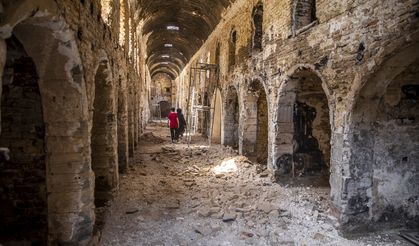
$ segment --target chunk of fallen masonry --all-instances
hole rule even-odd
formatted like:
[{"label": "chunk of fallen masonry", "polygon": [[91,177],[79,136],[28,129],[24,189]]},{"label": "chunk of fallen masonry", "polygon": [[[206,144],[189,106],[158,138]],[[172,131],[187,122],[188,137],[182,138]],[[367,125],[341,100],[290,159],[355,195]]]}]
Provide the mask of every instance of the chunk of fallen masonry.
[{"label": "chunk of fallen masonry", "polygon": [[223,222],[231,222],[236,220],[237,214],[232,212],[225,212],[222,219]]},{"label": "chunk of fallen masonry", "polygon": [[140,209],[134,208],[132,208],[128,210],[124,213],[129,214],[134,214],[140,211],[138,210]]},{"label": "chunk of fallen masonry", "polygon": [[243,239],[249,238],[254,236],[254,234],[250,232],[243,231],[242,233],[241,231],[240,238]]}]

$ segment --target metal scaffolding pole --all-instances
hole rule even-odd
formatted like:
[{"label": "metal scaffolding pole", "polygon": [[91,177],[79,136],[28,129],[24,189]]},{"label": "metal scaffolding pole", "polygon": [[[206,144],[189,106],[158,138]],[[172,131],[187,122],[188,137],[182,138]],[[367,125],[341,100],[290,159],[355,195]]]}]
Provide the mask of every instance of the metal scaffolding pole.
[{"label": "metal scaffolding pole", "polygon": [[[211,144],[212,133],[213,129],[214,122],[214,111],[210,105],[211,103],[205,101],[204,99],[208,99],[208,92],[214,92],[219,85],[219,66],[215,64],[197,63],[196,66],[190,68],[189,85],[188,91],[187,110],[187,114],[188,124],[187,133],[188,147],[190,146],[191,140],[191,135],[199,130],[199,115],[202,111],[205,117],[204,121],[206,127],[205,131],[208,131],[208,120],[210,120],[209,134],[207,135],[209,139],[209,144]],[[201,89],[201,95],[207,95],[207,98],[198,98],[199,89]],[[207,84],[207,73],[210,80]],[[198,88],[196,87],[203,85],[203,88]],[[215,87],[212,86],[215,84]],[[210,82],[214,81],[214,83]]]}]

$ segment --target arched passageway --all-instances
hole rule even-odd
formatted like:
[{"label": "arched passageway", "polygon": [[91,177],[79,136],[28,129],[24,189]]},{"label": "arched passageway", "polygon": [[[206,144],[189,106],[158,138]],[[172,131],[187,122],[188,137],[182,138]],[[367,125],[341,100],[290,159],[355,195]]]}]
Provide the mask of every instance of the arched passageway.
[{"label": "arched passageway", "polygon": [[222,113],[223,117],[222,126],[223,124],[222,131],[222,144],[226,146],[230,146],[236,149],[239,147],[239,123],[240,117],[238,93],[234,86],[230,86],[226,92],[225,100],[223,102],[223,108]]},{"label": "arched passageway", "polygon": [[0,161],[0,241],[5,242],[23,238],[33,244],[44,245],[47,241],[48,221],[45,151],[45,128],[41,98],[38,82],[39,78],[34,61],[27,53],[17,37],[13,36],[6,40],[7,48],[7,57],[3,77],[3,91],[1,101],[1,110],[2,128],[0,140],[0,146],[9,148],[11,155],[8,161],[4,160]]},{"label": "arched passageway", "polygon": [[212,130],[211,137],[211,142],[214,143],[221,143],[221,136],[222,116],[222,99],[220,90],[217,88],[214,93],[212,98],[211,107],[211,115],[212,119],[211,126]]},{"label": "arched passageway", "polygon": [[276,151],[279,157],[275,162],[278,174],[285,177],[320,176],[320,185],[328,185],[331,146],[330,145],[331,131],[328,100],[326,95],[322,87],[322,81],[317,74],[310,69],[303,67],[299,67],[294,73],[290,75],[289,80],[284,82],[280,89],[278,111],[278,142]]},{"label": "arched passageway", "polygon": [[92,168],[95,174],[95,204],[97,208],[105,205],[105,202],[111,199],[112,189],[118,187],[118,174],[117,137],[117,124],[114,101],[112,79],[111,71],[107,60],[100,62],[95,75],[95,90],[93,114],[93,123],[91,135],[92,161]]},{"label": "arched passageway", "polygon": [[365,221],[379,222],[381,229],[383,223],[388,223],[392,227],[402,224],[410,224],[417,227],[419,222],[419,154],[418,150],[419,142],[419,44],[407,48],[387,60],[373,76],[368,80],[358,96],[352,118],[353,133],[350,138],[352,142],[352,153],[349,164],[352,178],[349,182],[355,189],[346,191],[351,195],[348,201],[359,201],[356,203],[350,202],[347,211]]},{"label": "arched passageway", "polygon": [[253,80],[250,84],[243,99],[243,103],[245,119],[242,120],[243,129],[242,144],[242,154],[248,155],[250,157],[256,158],[257,161],[262,164],[267,164],[268,152],[268,103],[266,93],[263,84],[258,80]]}]

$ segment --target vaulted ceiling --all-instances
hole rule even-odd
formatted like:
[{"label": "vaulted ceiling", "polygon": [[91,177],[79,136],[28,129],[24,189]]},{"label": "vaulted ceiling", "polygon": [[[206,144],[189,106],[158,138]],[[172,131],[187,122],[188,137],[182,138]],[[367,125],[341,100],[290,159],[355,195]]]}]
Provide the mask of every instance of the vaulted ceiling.
[{"label": "vaulted ceiling", "polygon": [[139,8],[139,17],[144,20],[143,35],[149,35],[147,43],[147,62],[152,76],[161,72],[169,74],[173,78],[177,77],[189,60],[202,45],[219,22],[223,10],[235,0],[137,0]]}]

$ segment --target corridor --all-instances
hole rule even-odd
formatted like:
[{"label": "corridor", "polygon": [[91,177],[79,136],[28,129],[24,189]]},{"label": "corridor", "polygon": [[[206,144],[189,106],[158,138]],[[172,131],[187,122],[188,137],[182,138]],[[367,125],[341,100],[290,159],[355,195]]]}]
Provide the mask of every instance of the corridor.
[{"label": "corridor", "polygon": [[184,140],[177,144],[170,144],[168,130],[163,123],[150,123],[140,140],[140,148],[132,164],[130,174],[122,176],[119,190],[110,206],[106,216],[101,245],[213,245],[358,245],[409,245],[404,243],[393,234],[384,233],[355,240],[343,239],[333,226],[337,221],[331,214],[328,202],[329,187],[293,186],[272,183],[267,176],[267,172],[261,165],[248,161],[247,157],[239,156],[233,149],[214,145],[209,147],[207,141],[195,135],[189,148]]},{"label": "corridor", "polygon": [[[117,245],[135,246],[214,245],[336,245],[373,246],[419,244],[419,0],[66,0],[0,0],[0,246],[78,246]],[[192,140],[171,144],[166,122],[170,113],[174,133],[178,120],[180,129],[187,128]]]}]

